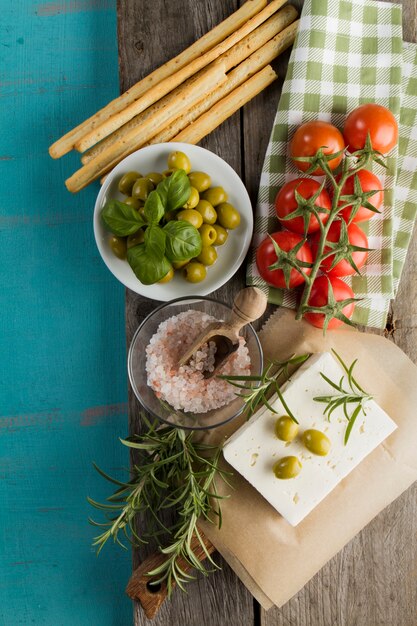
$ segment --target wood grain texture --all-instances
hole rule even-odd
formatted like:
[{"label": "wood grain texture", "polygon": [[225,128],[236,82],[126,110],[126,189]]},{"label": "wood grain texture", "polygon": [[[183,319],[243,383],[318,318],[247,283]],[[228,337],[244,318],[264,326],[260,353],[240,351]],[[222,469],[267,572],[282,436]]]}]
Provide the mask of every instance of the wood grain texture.
[{"label": "wood grain texture", "polygon": [[[238,4],[232,0],[199,2],[165,3],[159,1],[147,4],[146,11],[138,11],[135,0],[118,0],[118,21],[120,85],[122,91],[172,56],[179,52],[235,10]],[[184,626],[223,626],[226,614],[231,624],[250,626],[254,623],[253,598],[218,554],[215,558],[223,569],[206,579],[200,578],[189,585],[187,594],[175,592],[169,602],[165,602],[155,619],[151,622],[146,618],[139,604],[135,603],[135,625],[140,626],[151,623],[157,626],[180,624]],[[215,152],[229,163],[241,175],[241,139],[240,114],[236,113],[200,144]],[[126,334],[128,345],[140,321],[158,304],[126,290]],[[215,292],[214,296],[231,303],[234,296],[244,284],[244,268],[238,274],[228,286]],[[129,426],[132,431],[139,432],[141,426],[138,417],[140,407],[133,393],[129,389]],[[134,567],[149,553],[142,549],[140,554],[134,554]]]},{"label": "wood grain texture", "polygon": [[[165,603],[154,622],[155,626],[168,626],[179,624],[201,626],[247,625],[280,626],[417,626],[417,506],[416,501],[417,487],[413,487],[385,510],[316,575],[296,596],[281,609],[262,610],[224,562],[222,571],[206,579],[200,578],[190,586],[187,596],[176,592],[169,603]],[[136,0],[118,0],[120,73],[121,89],[126,88],[207,31],[212,26],[236,9],[237,3],[231,0],[199,2],[188,0],[169,5],[158,0],[148,5],[146,14],[135,10]],[[200,143],[224,158],[241,176],[255,205],[261,169],[289,57],[289,51],[273,64],[280,78]],[[417,282],[413,270],[417,261],[417,240],[413,236],[398,296],[392,307],[391,321],[386,333],[417,363],[417,304]],[[128,343],[141,320],[155,307],[156,303],[126,291],[126,331]],[[414,40],[416,23],[416,0],[403,0],[405,40]],[[244,274],[243,268],[228,284],[213,295],[230,303],[238,289],[243,286]],[[139,407],[132,393],[129,397],[130,429],[138,431],[140,424],[137,418]],[[135,604],[135,625],[142,626],[149,623],[139,606]],[[292,0],[292,4],[300,10],[303,0]],[[138,565],[138,555],[134,554],[134,564]]]}]

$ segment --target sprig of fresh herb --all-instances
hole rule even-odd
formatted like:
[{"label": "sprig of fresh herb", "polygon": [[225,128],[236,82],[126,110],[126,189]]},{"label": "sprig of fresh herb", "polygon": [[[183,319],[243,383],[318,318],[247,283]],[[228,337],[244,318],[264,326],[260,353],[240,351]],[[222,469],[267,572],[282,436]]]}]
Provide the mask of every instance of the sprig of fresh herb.
[{"label": "sprig of fresh herb", "polygon": [[[361,412],[366,417],[365,407],[367,402],[374,398],[364,390],[353,376],[353,371],[358,359],[355,359],[350,366],[347,366],[338,353],[332,349],[333,353],[341,365],[345,373],[338,382],[333,381],[321,372],[321,377],[334,389],[338,392],[336,395],[318,396],[313,398],[315,401],[328,404],[324,410],[324,414],[329,420],[333,412],[339,407],[343,407],[343,411],[348,423],[345,433],[344,444],[346,445],[348,441],[355,422]],[[349,413],[349,405],[354,405],[353,412]],[[345,377],[348,388],[345,388]]]},{"label": "sprig of fresh herb", "polygon": [[[103,504],[88,498],[89,504],[105,513],[106,521],[98,523],[90,518],[90,523],[104,530],[95,538],[93,544],[99,553],[110,538],[126,549],[121,537],[136,545],[152,541],[161,553],[167,556],[163,564],[147,574],[152,577],[152,585],[165,581],[170,594],[174,582],[184,591],[184,584],[195,577],[185,571],[181,565],[184,561],[206,576],[211,570],[199,561],[192,546],[192,538],[196,537],[212,568],[218,568],[208,553],[197,526],[199,518],[203,518],[213,523],[215,517],[220,528],[221,524],[220,500],[224,497],[218,493],[217,482],[219,478],[226,482],[229,474],[219,467],[221,448],[194,441],[193,432],[169,426],[157,427],[142,416],[149,430],[143,435],[135,435],[121,442],[126,446],[136,450],[140,460],[132,467],[132,477],[127,483],[111,477],[96,466],[97,471],[105,478],[117,486],[117,490]],[[140,515],[146,518],[146,529],[138,533],[137,528]],[[170,523],[165,522],[167,509],[174,516],[174,521]]]},{"label": "sprig of fresh herb", "polygon": [[271,394],[275,392],[288,415],[296,424],[298,422],[285,400],[280,389],[280,381],[288,379],[290,368],[299,366],[309,358],[310,354],[298,355],[294,355],[283,361],[271,361],[260,376],[232,376],[222,375],[217,377],[225,380],[235,387],[242,390],[235,394],[243,399],[246,405],[245,410],[248,419],[254,414],[259,406],[263,405],[276,415],[277,411],[272,406],[269,401]]}]

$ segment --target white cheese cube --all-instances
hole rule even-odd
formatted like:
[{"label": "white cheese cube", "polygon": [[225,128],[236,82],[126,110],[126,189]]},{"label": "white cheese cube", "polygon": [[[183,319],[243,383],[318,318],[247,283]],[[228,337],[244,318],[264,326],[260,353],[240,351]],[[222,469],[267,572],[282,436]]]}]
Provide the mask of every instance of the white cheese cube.
[{"label": "white cheese cube", "polygon": [[[365,405],[366,416],[359,414],[353,427],[348,442],[344,445],[345,432],[348,422],[340,406],[333,412],[329,421],[323,414],[326,404],[315,401],[313,397],[338,394],[321,376],[321,372],[333,381],[339,382],[344,373],[340,365],[330,353],[320,353],[310,357],[299,369],[283,388],[284,399],[299,423],[299,433],[295,440],[289,443],[278,440],[274,431],[276,420],[287,413],[278,398],[271,400],[271,406],[277,411],[277,415],[262,407],[252,418],[230,437],[224,447],[223,454],[228,463],[244,477],[291,525],[295,526],[323,500],[340,481],[346,476],[397,427],[390,417],[372,400]],[[313,455],[302,443],[301,436],[303,431],[312,428],[323,431],[332,443],[328,456]],[[297,456],[302,464],[301,473],[294,478],[284,480],[276,478],[273,471],[274,464],[284,456]],[[344,388],[348,388],[347,380],[345,375]],[[355,406],[351,404],[349,410],[349,415]]]}]

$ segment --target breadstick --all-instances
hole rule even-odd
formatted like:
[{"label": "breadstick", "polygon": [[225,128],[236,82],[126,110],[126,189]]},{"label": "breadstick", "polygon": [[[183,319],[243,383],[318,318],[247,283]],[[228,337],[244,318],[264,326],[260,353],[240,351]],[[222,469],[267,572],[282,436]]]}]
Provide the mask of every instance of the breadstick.
[{"label": "breadstick", "polygon": [[70,131],[48,148],[51,157],[58,158],[69,152],[82,137],[116,113],[122,110],[142,95],[149,89],[188,64],[218,44],[243,25],[266,5],[267,0],[248,0],[239,9],[181,53],[138,82],[120,96],[112,101],[92,116]]},{"label": "breadstick", "polygon": [[168,77],[150,89],[146,93],[124,109],[110,117],[99,126],[95,128],[76,143],[75,147],[78,151],[83,152],[99,141],[110,134],[174,89],[188,78],[207,65],[218,58],[222,54],[227,51],[266,20],[284,4],[287,0],[273,0],[264,9],[249,20],[240,28],[215,47],[203,54],[174,74]]},{"label": "breadstick", "polygon": [[221,100],[208,111],[172,139],[173,142],[183,142],[193,144],[197,143],[216,128],[224,121],[240,108],[264,89],[276,79],[277,75],[270,65],[267,66],[233,91],[227,96]]},{"label": "breadstick", "polygon": [[227,81],[223,84],[214,92],[199,102],[184,114],[176,119],[148,141],[147,143],[143,144],[139,142],[135,149],[148,145],[170,141],[181,131],[207,111],[216,103],[269,63],[286,49],[293,44],[297,31],[299,20],[297,20],[263,46],[228,74]]},{"label": "breadstick", "polygon": [[[276,41],[275,36],[288,26],[297,16],[297,12],[294,7],[288,5],[271,17],[264,23],[219,58],[226,63],[226,71],[241,62],[255,51],[261,49],[264,44],[269,41],[276,42],[277,53],[272,57],[267,53],[265,62],[257,67],[257,71],[267,64],[285,48],[281,48],[281,39]],[[133,128],[138,127],[154,112],[174,99],[180,98],[182,91],[190,82],[199,78],[199,74],[197,74],[140,114],[136,116],[119,129],[85,152],[80,159],[84,165],[99,154],[116,140],[122,138]],[[222,89],[226,89],[229,84],[229,80],[222,87],[211,94],[197,106],[204,106],[205,102],[210,101],[212,105],[220,96],[212,100]],[[226,96],[230,89],[222,94]],[[291,40],[285,47],[292,44]],[[236,83],[233,87],[241,83]],[[205,110],[200,111],[199,115]]]},{"label": "breadstick", "polygon": [[117,140],[121,140],[129,133],[132,128],[138,128],[155,113],[163,108],[183,99],[183,93],[192,85],[199,81],[204,74],[207,68],[205,68],[179,86],[166,96],[158,101],[153,105],[116,131],[82,154],[81,159],[81,163],[86,164],[109,147]]},{"label": "breadstick", "polygon": [[[158,128],[168,124],[214,89],[227,80],[223,63],[219,62],[211,65],[200,78],[183,91],[181,100],[172,102],[149,117],[140,128],[141,137],[146,141],[156,134]],[[92,181],[101,176],[114,166],[115,160],[122,158],[134,150],[134,146],[137,139],[137,129],[132,129],[125,137],[115,142],[100,154],[73,174],[65,183],[69,191],[76,192],[83,188]]]}]

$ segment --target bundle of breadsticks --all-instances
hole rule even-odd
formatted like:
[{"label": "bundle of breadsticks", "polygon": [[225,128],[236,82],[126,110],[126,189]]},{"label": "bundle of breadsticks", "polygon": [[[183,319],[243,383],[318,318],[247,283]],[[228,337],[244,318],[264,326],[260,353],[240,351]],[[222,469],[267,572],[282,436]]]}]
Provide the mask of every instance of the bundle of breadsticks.
[{"label": "bundle of breadsticks", "polygon": [[67,189],[75,194],[95,180],[104,176],[124,158],[139,148],[152,144],[169,141],[196,144],[225,120],[275,80],[277,75],[269,63],[293,43],[298,25],[296,9],[289,5],[282,8],[287,0],[248,0],[242,7],[188,48],[141,80],[94,115],[70,131],[49,148],[52,158],[59,158],[73,149],[81,152],[82,167],[66,180]]}]

